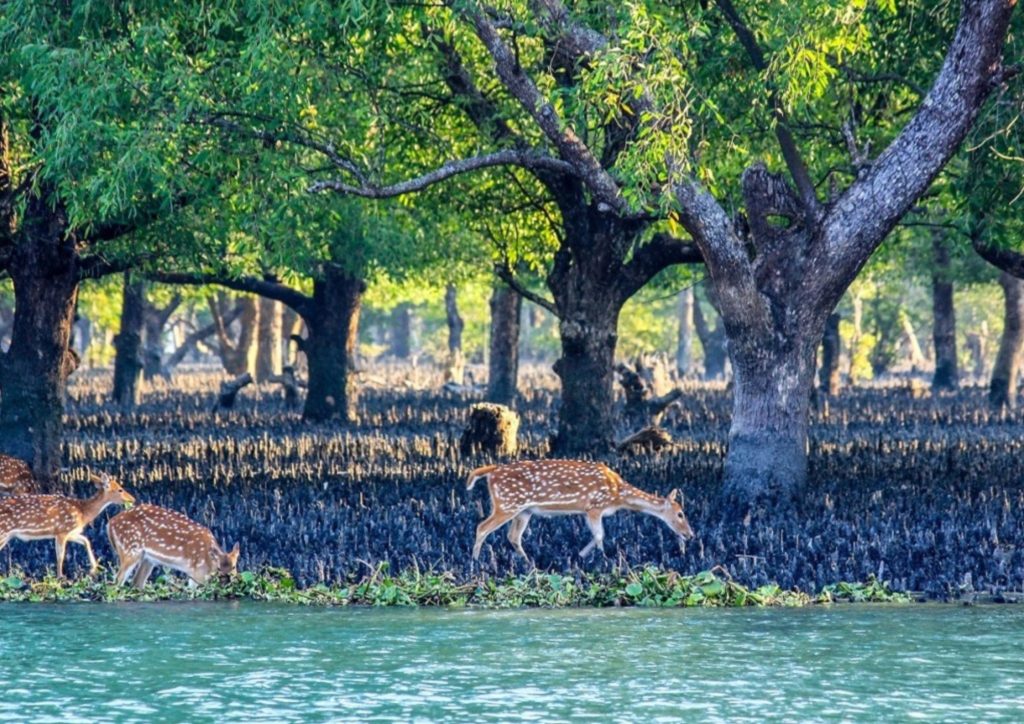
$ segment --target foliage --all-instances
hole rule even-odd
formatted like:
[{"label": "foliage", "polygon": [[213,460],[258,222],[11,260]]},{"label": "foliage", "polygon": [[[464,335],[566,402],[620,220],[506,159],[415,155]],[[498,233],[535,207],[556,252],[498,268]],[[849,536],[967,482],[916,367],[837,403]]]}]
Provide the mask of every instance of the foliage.
[{"label": "foliage", "polygon": [[688,576],[652,567],[601,574],[585,573],[570,576],[533,571],[525,575],[501,578],[481,577],[461,583],[450,573],[413,569],[390,574],[386,564],[380,564],[367,577],[341,585],[316,584],[302,589],[285,569],[269,568],[257,573],[245,570],[225,582],[215,581],[191,588],[181,577],[162,575],[142,590],[116,585],[109,576],[64,582],[50,576],[35,581],[15,570],[0,580],[0,601],[43,602],[205,600],[245,599],[322,606],[368,605],[373,606],[427,606],[496,608],[608,606],[689,607],[800,606],[844,600],[856,602],[908,602],[909,595],[892,591],[887,584],[872,579],[863,584],[839,583],[828,586],[815,596],[769,584],[751,590],[710,570]]}]

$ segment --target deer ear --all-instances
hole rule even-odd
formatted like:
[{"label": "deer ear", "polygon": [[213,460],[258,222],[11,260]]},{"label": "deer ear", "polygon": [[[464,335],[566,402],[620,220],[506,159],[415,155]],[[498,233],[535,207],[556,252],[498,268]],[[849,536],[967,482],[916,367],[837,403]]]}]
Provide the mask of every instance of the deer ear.
[{"label": "deer ear", "polygon": [[682,504],[682,499],[680,489],[676,488],[671,490],[666,499],[670,501],[676,501]]},{"label": "deer ear", "polygon": [[240,554],[239,544],[236,541],[236,543],[229,553],[227,555],[228,559],[232,565],[236,565]]},{"label": "deer ear", "polygon": [[92,472],[88,472],[88,477],[91,482],[98,486],[105,485],[104,478]]}]

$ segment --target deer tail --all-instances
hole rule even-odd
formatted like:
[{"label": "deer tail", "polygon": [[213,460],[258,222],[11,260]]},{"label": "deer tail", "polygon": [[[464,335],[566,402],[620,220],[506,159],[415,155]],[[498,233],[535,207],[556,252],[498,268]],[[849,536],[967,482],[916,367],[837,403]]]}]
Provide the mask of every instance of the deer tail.
[{"label": "deer tail", "polygon": [[472,489],[478,479],[486,477],[499,467],[496,465],[486,465],[473,470],[470,474],[468,480],[467,478],[466,487],[467,491]]}]

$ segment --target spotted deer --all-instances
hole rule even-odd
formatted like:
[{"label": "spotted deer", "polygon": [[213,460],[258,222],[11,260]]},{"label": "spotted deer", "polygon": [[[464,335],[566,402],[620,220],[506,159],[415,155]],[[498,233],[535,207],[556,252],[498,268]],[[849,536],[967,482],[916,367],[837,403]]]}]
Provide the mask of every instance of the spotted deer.
[{"label": "spotted deer", "polygon": [[34,476],[28,464],[21,459],[11,456],[0,454],[0,496],[33,494],[39,492]]},{"label": "spotted deer", "polygon": [[519,554],[529,560],[520,542],[533,515],[542,516],[584,514],[593,539],[579,552],[583,558],[596,548],[603,550],[603,518],[623,509],[636,511],[657,517],[676,533],[680,540],[692,538],[694,534],[684,513],[682,498],[677,488],[663,498],[646,492],[631,485],[602,463],[567,460],[537,460],[485,466],[472,471],[467,481],[467,490],[471,490],[479,479],[486,478],[492,506],[491,515],[479,524],[473,549],[473,559],[478,558],[484,540],[493,532],[509,521],[508,539]]},{"label": "spotted deer", "polygon": [[132,505],[136,499],[106,474],[99,476],[90,474],[89,478],[98,488],[97,494],[88,499],[79,499],[56,495],[23,495],[0,499],[0,551],[13,537],[23,541],[54,539],[56,551],[56,570],[58,578],[62,577],[67,542],[77,542],[85,548],[90,564],[90,574],[95,574],[98,564],[90,543],[82,532],[109,505]]},{"label": "spotted deer", "polygon": [[108,525],[108,537],[119,559],[119,569],[115,580],[119,586],[135,571],[132,583],[137,588],[143,588],[153,569],[157,565],[183,572],[196,583],[203,584],[214,575],[227,576],[236,571],[239,554],[238,543],[228,554],[223,551],[208,528],[175,511],[149,504],[142,504],[112,518]]}]

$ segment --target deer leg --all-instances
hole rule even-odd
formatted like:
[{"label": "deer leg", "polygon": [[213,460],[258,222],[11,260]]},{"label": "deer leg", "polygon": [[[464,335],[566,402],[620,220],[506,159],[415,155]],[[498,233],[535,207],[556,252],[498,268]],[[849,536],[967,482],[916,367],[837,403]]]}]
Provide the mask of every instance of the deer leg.
[{"label": "deer leg", "polygon": [[603,552],[603,542],[604,534],[602,516],[602,512],[599,510],[587,511],[586,518],[587,524],[593,536],[591,541],[580,552],[580,557],[585,557],[596,548]]},{"label": "deer leg", "polygon": [[90,564],[90,575],[95,575],[98,569],[98,563],[91,546],[89,539],[82,534],[80,534],[68,539],[81,545],[85,548]]},{"label": "deer leg", "polygon": [[485,539],[495,530],[499,528],[511,519],[515,517],[515,513],[508,513],[493,511],[491,515],[479,524],[473,549],[473,556],[474,560],[478,559],[481,547]]},{"label": "deer leg", "polygon": [[115,579],[116,585],[120,586],[123,585],[127,578],[131,573],[139,564],[142,558],[142,553],[140,552],[134,555],[128,554],[119,554],[119,569]]},{"label": "deer leg", "polygon": [[55,538],[56,564],[56,574],[58,579],[63,579],[63,565],[65,557],[66,547],[66,539],[57,535]]},{"label": "deer leg", "polygon": [[143,559],[137,569],[133,579],[132,585],[138,589],[143,589],[155,565],[148,560]]},{"label": "deer leg", "polygon": [[508,530],[508,539],[513,546],[517,551],[528,563],[532,563],[522,546],[522,538],[531,519],[531,513],[523,512],[514,518]]}]

